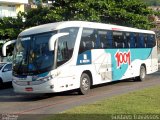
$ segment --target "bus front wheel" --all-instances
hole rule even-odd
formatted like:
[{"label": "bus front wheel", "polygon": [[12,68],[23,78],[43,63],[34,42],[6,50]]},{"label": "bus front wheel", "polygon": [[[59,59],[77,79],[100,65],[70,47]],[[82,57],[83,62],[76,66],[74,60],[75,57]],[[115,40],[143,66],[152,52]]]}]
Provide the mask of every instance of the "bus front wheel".
[{"label": "bus front wheel", "polygon": [[144,65],[143,64],[140,68],[140,74],[137,78],[138,81],[144,81],[146,77],[146,69]]},{"label": "bus front wheel", "polygon": [[80,81],[80,85],[79,94],[83,95],[87,94],[90,90],[91,83],[90,76],[89,78],[88,74],[84,73],[81,75]]}]

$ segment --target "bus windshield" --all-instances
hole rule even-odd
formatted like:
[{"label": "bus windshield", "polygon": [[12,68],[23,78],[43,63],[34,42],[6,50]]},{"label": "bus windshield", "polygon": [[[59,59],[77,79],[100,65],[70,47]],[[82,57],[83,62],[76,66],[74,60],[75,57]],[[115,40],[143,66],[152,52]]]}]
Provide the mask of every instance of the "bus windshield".
[{"label": "bus windshield", "polygon": [[[37,34],[25,36],[22,36],[18,37],[14,50],[13,63],[13,74],[14,76],[19,75],[37,75],[41,73],[48,72],[54,69],[55,68],[60,66],[66,62],[71,59],[73,52],[77,35],[79,29],[78,28],[74,28],[70,27],[72,28],[64,28],[59,30]],[[58,33],[69,33],[68,35],[61,37],[57,39],[57,51],[50,51],[49,48],[49,41],[52,36],[57,34]]]},{"label": "bus windshield", "polygon": [[34,75],[49,71],[53,68],[54,58],[54,51],[49,51],[49,47],[48,42],[51,36],[57,33],[55,30],[54,32],[52,32],[40,34],[33,35],[25,37],[19,37],[17,40],[17,42],[14,49],[13,64],[13,74],[16,75]]}]

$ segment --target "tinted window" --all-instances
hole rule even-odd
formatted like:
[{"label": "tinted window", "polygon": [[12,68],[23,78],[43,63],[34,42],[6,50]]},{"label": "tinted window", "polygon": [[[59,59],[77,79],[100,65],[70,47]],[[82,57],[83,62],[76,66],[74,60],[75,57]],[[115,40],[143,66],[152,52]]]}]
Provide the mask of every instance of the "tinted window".
[{"label": "tinted window", "polygon": [[150,47],[154,47],[156,44],[155,36],[153,35],[147,35],[148,39],[147,46]]},{"label": "tinted window", "polygon": [[0,71],[2,68],[5,64],[6,63],[1,63],[0,66]]},{"label": "tinted window", "polygon": [[112,31],[108,31],[107,34],[107,38],[110,46],[109,46],[111,49],[114,45],[113,44],[113,38]]},{"label": "tinted window", "polygon": [[124,33],[126,32],[123,33],[124,37],[125,48],[129,48],[130,46],[130,33]]},{"label": "tinted window", "polygon": [[12,69],[12,64],[8,64],[4,67],[3,71],[4,69],[8,69],[8,71],[11,71]]},{"label": "tinted window", "polygon": [[156,36],[142,33],[127,32],[115,31],[101,30],[88,29],[84,29],[82,35],[80,46],[80,53],[84,52],[84,51],[96,48],[106,49],[107,48],[147,48],[154,47],[156,44],[155,37]]},{"label": "tinted window", "polygon": [[100,39],[100,48],[104,48],[103,49],[107,48],[111,48],[112,46],[112,36],[111,31],[102,30],[98,30],[98,35]]},{"label": "tinted window", "polygon": [[137,43],[137,47],[140,48],[144,48],[145,47],[144,40],[144,35],[143,34],[139,34]]},{"label": "tinted window", "polygon": [[131,48],[135,48],[136,46],[136,37],[134,33],[130,33],[129,36],[129,47]]},{"label": "tinted window", "polygon": [[66,28],[59,31],[61,32],[68,33],[70,34],[59,38],[58,43],[58,51],[57,62],[57,66],[61,65],[70,59],[71,59],[73,52],[74,48],[77,35],[78,31],[78,28]]},{"label": "tinted window", "polygon": [[96,30],[92,29],[90,29],[84,28],[82,34],[81,40],[80,44],[79,53],[81,53],[88,50],[96,48],[98,48],[100,43],[99,43],[98,39],[99,40]]},{"label": "tinted window", "polygon": [[147,34],[144,34],[144,47],[147,48],[148,46],[148,41]]},{"label": "tinted window", "polygon": [[125,48],[125,42],[124,37],[122,32],[115,32],[114,30],[113,35],[114,44],[115,48]]}]

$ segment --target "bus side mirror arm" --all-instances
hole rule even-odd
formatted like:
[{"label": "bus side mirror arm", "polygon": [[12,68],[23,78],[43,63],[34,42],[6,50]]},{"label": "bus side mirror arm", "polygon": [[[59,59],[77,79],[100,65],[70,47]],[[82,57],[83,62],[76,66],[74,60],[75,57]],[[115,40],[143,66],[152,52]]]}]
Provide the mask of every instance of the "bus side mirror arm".
[{"label": "bus side mirror arm", "polygon": [[58,33],[54,35],[50,38],[49,43],[49,50],[52,51],[55,49],[55,43],[58,38],[64,36],[69,35],[69,33]]},{"label": "bus side mirror arm", "polygon": [[6,50],[7,46],[12,44],[16,42],[16,40],[11,40],[13,41],[9,41],[4,44],[2,48],[2,55],[5,56],[6,56]]},{"label": "bus side mirror arm", "polygon": [[[55,70],[57,66],[57,62],[58,50],[58,38],[62,37],[63,36],[69,35],[69,33],[58,33],[54,35],[50,38],[49,43],[49,51],[51,51],[55,50],[54,53],[55,53],[54,56],[54,68]],[[56,43],[56,41],[57,41],[57,42]]]}]

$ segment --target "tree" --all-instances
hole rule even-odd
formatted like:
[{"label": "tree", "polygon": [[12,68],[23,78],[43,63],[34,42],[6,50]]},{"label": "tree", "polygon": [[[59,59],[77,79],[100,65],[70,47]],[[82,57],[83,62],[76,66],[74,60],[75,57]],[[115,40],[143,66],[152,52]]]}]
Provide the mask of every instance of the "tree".
[{"label": "tree", "polygon": [[55,22],[73,20],[80,20],[87,21],[100,22],[104,23],[121,25],[126,26],[139,28],[144,29],[150,29],[154,26],[151,18],[149,21],[148,16],[154,15],[152,14],[160,15],[160,13],[156,12],[156,13],[152,11],[153,10],[147,8],[147,5],[143,3],[138,0],[73,0],[52,0],[52,6],[50,7],[42,7],[40,3],[40,6],[39,4],[37,9],[31,9],[26,12],[20,12],[17,16],[17,18],[10,18],[12,17],[5,18],[1,18],[0,21],[0,40],[9,40],[16,39],[19,33],[24,29],[43,24],[53,22]]},{"label": "tree", "polygon": [[160,4],[160,0],[140,0],[145,3],[149,6],[159,6]]},{"label": "tree", "polygon": [[38,8],[36,9],[31,9],[26,12],[23,16],[25,19],[24,25],[26,29],[27,28],[35,26],[42,24],[48,23],[49,22],[46,17],[47,13],[51,10],[49,8],[45,7],[43,8],[42,6],[38,6]]},{"label": "tree", "polygon": [[146,7],[148,6],[138,0],[92,0],[77,0],[73,1],[67,0],[58,0],[60,1],[56,1],[53,3],[53,7],[52,10],[46,15],[50,18],[53,17],[54,20],[55,16],[58,16],[56,20],[77,20],[94,21],[98,22],[109,23],[134,27],[145,29],[149,29],[153,26],[150,21],[149,21],[147,16],[151,14],[153,14],[151,10]]},{"label": "tree", "polygon": [[[127,26],[145,29],[149,29],[153,27],[152,21],[148,21],[148,16],[153,14],[153,11],[147,8],[147,5],[146,5],[138,0],[73,0],[75,1],[67,0],[54,0],[53,3],[52,7],[44,7],[40,6],[39,5],[37,9],[31,9],[24,13],[19,13],[17,17],[18,18],[4,18],[0,19],[0,39],[15,39],[21,31],[27,28],[34,26],[51,22],[65,21],[72,20],[94,21],[96,22],[109,23]],[[25,22],[22,20],[25,19]]]},{"label": "tree", "polygon": [[18,34],[24,29],[23,27],[22,14],[24,14],[20,12],[17,16],[17,18],[7,17],[3,17],[5,18],[0,19],[0,40],[9,40],[16,39]]}]

